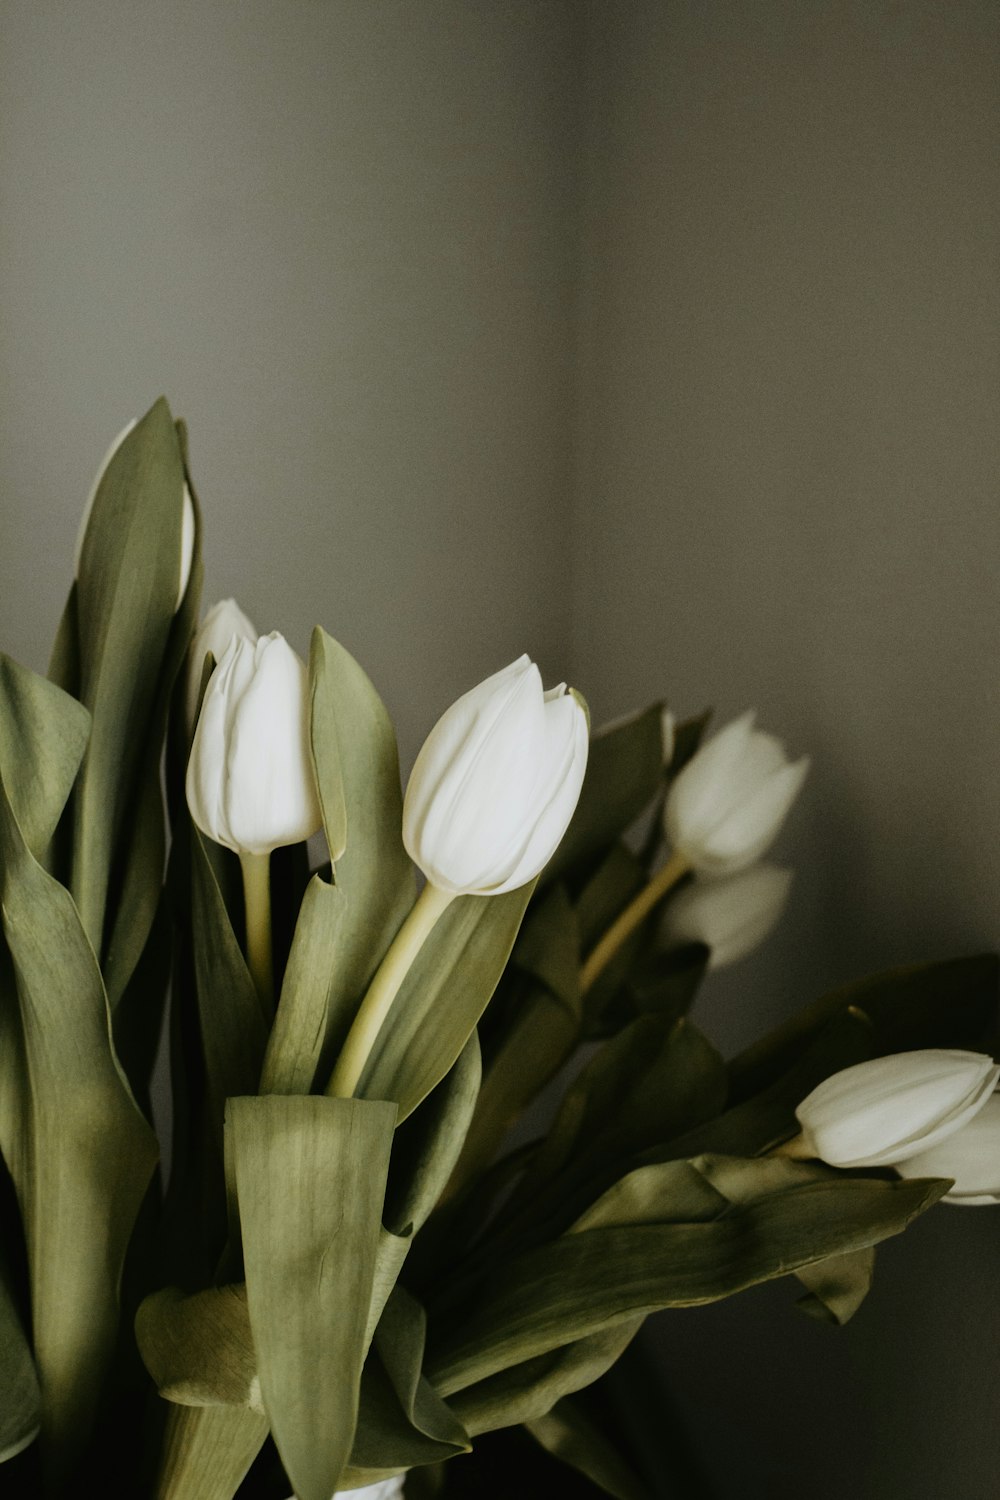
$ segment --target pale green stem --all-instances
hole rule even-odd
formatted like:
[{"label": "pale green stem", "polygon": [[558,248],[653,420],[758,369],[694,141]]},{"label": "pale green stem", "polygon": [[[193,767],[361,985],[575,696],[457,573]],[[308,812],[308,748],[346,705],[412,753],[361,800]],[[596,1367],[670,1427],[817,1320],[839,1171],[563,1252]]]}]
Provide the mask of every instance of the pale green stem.
[{"label": "pale green stem", "polygon": [[688,862],[682,854],[676,852],[618,917],[592,950],[582,967],[580,977],[581,992],[585,996],[626,942],[665,895],[689,870]]},{"label": "pale green stem", "polygon": [[246,938],[248,966],[259,995],[269,1014],[273,1009],[274,995],[269,854],[241,853],[240,860],[244,887]]},{"label": "pale green stem", "polygon": [[356,1015],[326,1090],[327,1095],[347,1098],[353,1095],[375,1042],[399,989],[433,927],[454,898],[453,893],[443,891],[429,883],[425,886],[386,954]]},{"label": "pale green stem", "polygon": [[816,1160],[816,1153],[806,1140],[805,1135],[801,1132],[788,1140],[772,1148],[766,1154],[772,1157],[779,1156],[794,1160]]}]

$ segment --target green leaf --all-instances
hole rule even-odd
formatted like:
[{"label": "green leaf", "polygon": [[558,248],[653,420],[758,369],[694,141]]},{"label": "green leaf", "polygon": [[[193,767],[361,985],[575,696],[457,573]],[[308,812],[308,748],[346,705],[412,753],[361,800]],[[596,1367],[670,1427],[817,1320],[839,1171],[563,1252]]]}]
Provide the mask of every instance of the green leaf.
[{"label": "green leaf", "polygon": [[41,1418],[41,1405],[38,1381],[28,1341],[20,1320],[9,1283],[9,1275],[5,1260],[0,1259],[0,1464],[13,1458],[33,1441],[38,1434]]},{"label": "green leaf", "polygon": [[888,1182],[856,1178],[814,1182],[742,1205],[711,1221],[685,1224],[645,1224],[568,1234],[493,1269],[488,1281],[439,1321],[430,1308],[435,1341],[426,1366],[428,1377],[443,1396],[549,1350],[659,1308],[689,1306],[714,1301],[829,1256],[854,1251],[898,1232],[940,1197],[946,1184],[927,1180]]},{"label": "green leaf", "polygon": [[90,716],[82,706],[56,686],[0,653],[0,771],[15,815],[29,851],[41,861],[71,791],[85,751],[90,728]]},{"label": "green leaf", "polygon": [[662,704],[656,703],[629,719],[598,731],[591,739],[586,774],[576,811],[564,838],[541,878],[545,884],[618,839],[651,801],[663,780]]},{"label": "green leaf", "polygon": [[734,1101],[746,1098],[777,1080],[835,1016],[854,1010],[867,1016],[873,1029],[873,1050],[878,1054],[928,1047],[979,1047],[996,1011],[998,959],[994,953],[893,969],[845,985],[800,1011],[766,1037],[751,1046],[729,1064]]},{"label": "green leaf", "polygon": [[472,1436],[521,1423],[530,1425],[545,1414],[562,1398],[592,1383],[616,1362],[641,1326],[644,1317],[639,1316],[513,1366],[455,1393],[450,1400],[451,1408]]},{"label": "green leaf", "polygon": [[133,793],[137,770],[145,749],[165,651],[174,619],[180,568],[184,470],[177,434],[166,401],[161,398],[125,439],[108,466],[98,488],[80,558],[77,607],[81,699],[92,715],[93,725],[74,804],[73,891],[85,930],[95,950],[101,951],[110,867]]},{"label": "green leaf", "polygon": [[268,1018],[232,928],[201,832],[191,825],[191,857],[193,956],[213,1134],[221,1155],[224,1108],[226,1098],[257,1091],[268,1034]]},{"label": "green leaf", "polygon": [[438,1201],[458,1158],[476,1103],[481,1077],[481,1062],[477,1035],[474,1030],[455,1064],[419,1107],[396,1131],[386,1199],[384,1221],[397,1235],[409,1226],[414,1233],[421,1228]]},{"label": "green leaf", "polygon": [[53,1472],[68,1469],[85,1440],[117,1334],[119,1284],[126,1247],[158,1156],[155,1138],[137,1107],[114,1056],[107,1002],[97,963],[69,893],[39,866],[27,848],[3,784],[0,780],[0,910],[15,975],[31,1108],[24,1153],[9,1162],[22,1212],[29,1260],[35,1354],[43,1391],[43,1434]]},{"label": "green leaf", "polygon": [[263,1413],[245,1284],[217,1286],[189,1296],[171,1286],[147,1297],[139,1308],[134,1329],[142,1359],[161,1396],[177,1404],[192,1406],[244,1406]]},{"label": "green leaf", "polygon": [[617,1500],[649,1500],[649,1489],[608,1439],[577,1405],[567,1399],[562,1399],[546,1414],[525,1423],[526,1428],[549,1453],[577,1470]]},{"label": "green leaf", "polygon": [[334,863],[334,887],[315,876],[303,902],[265,1064],[263,1088],[270,1092],[307,1092],[328,1075],[372,977],[414,899],[414,874],[401,840],[402,802],[395,734],[385,708],[364,672],[344,648],[317,627],[313,634],[310,662],[312,714],[312,751],[328,843]]},{"label": "green leaf", "polygon": [[396,1111],[392,1105],[355,1099],[272,1095],[229,1100],[226,1135],[231,1135],[246,1269],[248,1304],[264,1405],[278,1451],[299,1500],[330,1500],[348,1460],[355,1427],[369,1303],[371,1299],[388,1162]]},{"label": "green leaf", "polygon": [[342,1476],[343,1488],[360,1487],[406,1469],[447,1459],[470,1448],[467,1432],[448,1406],[431,1387],[422,1373],[427,1321],[422,1306],[398,1285],[388,1302],[376,1335],[375,1349],[366,1364],[362,1380],[360,1408],[349,1469]]},{"label": "green leaf", "polygon": [[451,1068],[466,1045],[490,999],[505,966],[533,888],[533,884],[496,896],[457,896],[439,918],[403,982],[362,1073],[357,1092],[365,1098],[397,1100],[401,1122],[409,1115]]},{"label": "green leaf", "polygon": [[247,1408],[222,1406],[194,1407],[170,1405],[159,1454],[158,1471],[152,1493],[158,1500],[232,1500],[267,1437],[268,1427],[266,1418]]},{"label": "green leaf", "polygon": [[[161,785],[161,768],[170,704],[174,686],[182,672],[190,642],[197,627],[203,572],[201,553],[201,523],[195,502],[196,530],[190,579],[185,595],[171,625],[160,670],[134,792],[113,871],[110,932],[103,969],[110,1003],[115,1011],[142,956],[156,916],[162,890],[166,853],[165,821]],[[141,991],[131,998],[141,1006]],[[155,1026],[155,1014],[148,1021]]]},{"label": "green leaf", "polygon": [[725,1069],[719,1054],[689,1022],[652,1015],[642,1016],[598,1050],[567,1093],[551,1131],[512,1200],[511,1209],[542,1196],[549,1216],[561,1215],[566,1223],[585,1206],[589,1188],[642,1151],[716,1116],[725,1099]]},{"label": "green leaf", "polygon": [[820,1261],[798,1270],[796,1276],[806,1289],[806,1294],[798,1300],[797,1306],[808,1315],[825,1322],[843,1325],[855,1314],[870,1289],[874,1275],[875,1255],[874,1247],[866,1247],[859,1250]]}]

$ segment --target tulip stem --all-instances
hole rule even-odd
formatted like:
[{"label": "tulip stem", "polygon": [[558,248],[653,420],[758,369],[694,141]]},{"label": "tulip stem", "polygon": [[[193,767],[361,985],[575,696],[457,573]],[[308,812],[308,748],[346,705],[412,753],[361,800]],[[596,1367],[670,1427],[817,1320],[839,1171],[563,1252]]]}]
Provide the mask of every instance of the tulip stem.
[{"label": "tulip stem", "polygon": [[794,1136],[772,1148],[766,1154],[773,1157],[778,1156],[793,1160],[816,1160],[816,1153],[806,1141],[804,1133],[800,1132]]},{"label": "tulip stem", "polygon": [[327,1094],[336,1097],[352,1097],[379,1033],[401,986],[435,924],[454,898],[453,893],[441,890],[427,882],[381,963],[355,1017],[326,1090]]},{"label": "tulip stem", "polygon": [[688,862],[682,853],[674,853],[667,862],[621,913],[595,946],[582,966],[580,977],[581,995],[587,993],[630,937],[668,892],[689,870]]},{"label": "tulip stem", "polygon": [[241,853],[240,858],[244,891],[247,961],[255,986],[268,1014],[273,1010],[274,993],[269,854]]}]

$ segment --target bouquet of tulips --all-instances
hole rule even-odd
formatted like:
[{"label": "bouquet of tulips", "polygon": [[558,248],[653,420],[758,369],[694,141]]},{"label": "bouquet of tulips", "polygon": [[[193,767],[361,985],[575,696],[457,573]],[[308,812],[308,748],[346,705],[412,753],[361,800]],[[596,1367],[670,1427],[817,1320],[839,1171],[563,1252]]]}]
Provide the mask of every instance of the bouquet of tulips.
[{"label": "bouquet of tulips", "polygon": [[[769,1277],[796,1276],[805,1312],[843,1323],[869,1290],[875,1246],[942,1197],[996,1202],[997,1068],[982,1047],[992,1022],[997,972],[989,955],[894,971],[824,997],[728,1062],[688,1018],[704,974],[761,939],[786,897],[788,874],[761,863],[807,773],[747,716],[705,739],[705,717],[676,725],[660,703],[591,736],[585,702],[522,657],[458,699],[430,731],[402,797],[393,725],[364,670],[319,627],[306,666],[278,633],[261,637],[231,600],[200,618],[200,521],[183,430],[162,400],[120,437],[95,483],[48,678],[0,657],[0,1226],[0,1457],[28,1494],[67,1495],[87,1481],[110,1495],[225,1500],[240,1493],[322,1500],[349,1490],[427,1495],[461,1486],[462,1458],[481,1434],[517,1425],[622,1500],[643,1495],[642,1481],[573,1396],[614,1364],[650,1312],[719,1299]],[[164,1030],[171,1060],[172,1135],[160,1150],[150,1104],[151,1073]],[[516,1126],[556,1077],[562,1101],[537,1139]]]}]

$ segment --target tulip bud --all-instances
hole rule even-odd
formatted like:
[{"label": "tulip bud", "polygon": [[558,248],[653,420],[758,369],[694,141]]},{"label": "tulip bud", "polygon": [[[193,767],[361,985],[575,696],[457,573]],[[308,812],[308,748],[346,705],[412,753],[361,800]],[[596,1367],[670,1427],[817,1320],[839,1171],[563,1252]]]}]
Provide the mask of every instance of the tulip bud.
[{"label": "tulip bud", "polygon": [[703,943],[710,948],[709,969],[715,969],[734,963],[754,950],[773,930],[785,909],[792,880],[792,871],[769,864],[759,864],[736,874],[716,879],[699,878],[677,893],[666,907],[661,932],[669,947],[695,942]]},{"label": "tulip bud", "polygon": [[666,833],[676,853],[682,856],[690,867],[709,875],[732,874],[752,864],[764,854],[776,836],[808,770],[808,756],[790,764],[778,739],[753,728],[755,713],[749,712],[725,727],[704,744],[681,771],[669,790],[664,812]]},{"label": "tulip bud", "polygon": [[279,846],[303,841],[320,828],[321,814],[310,757],[308,675],[303,662],[277,632],[254,641],[234,635],[208,682],[191,750],[186,779],[187,802],[194,822],[209,837],[239,854],[265,854]]},{"label": "tulip bud", "polygon": [[233,599],[229,598],[216,603],[206,614],[189,648],[186,681],[186,719],[189,735],[194,729],[206,657],[210,654],[218,664],[234,636],[256,642],[258,637],[255,627]]},{"label": "tulip bud", "polygon": [[815,1156],[838,1168],[889,1166],[923,1152],[954,1135],[984,1107],[997,1084],[1000,1068],[985,1054],[949,1049],[926,1049],[891,1055],[854,1065],[829,1077],[806,1097],[795,1111],[802,1128],[802,1147],[795,1154]]},{"label": "tulip bud", "polygon": [[559,845],[575,808],[585,772],[588,749],[588,717],[576,698],[561,685],[545,693],[537,666],[525,655],[460,698],[438,721],[417,757],[404,799],[403,838],[408,853],[436,888],[454,894],[498,894],[523,886],[537,875]]},{"label": "tulip bud", "polygon": [[970,1121],[941,1143],[893,1165],[902,1177],[945,1177],[953,1179],[954,1185],[942,1201],[971,1206],[1000,1203],[1000,1095],[993,1093]]},{"label": "tulip bud", "polygon": [[[195,533],[195,518],[192,500],[188,486],[184,483],[180,558],[177,595],[174,607],[175,611],[179,608],[187,588],[192,567]],[[85,505],[77,536],[74,559],[74,576],[79,577],[81,558],[87,528],[100,485],[111,462],[121,445],[138,423],[134,418],[120,432],[107,451],[92,486]]]}]

